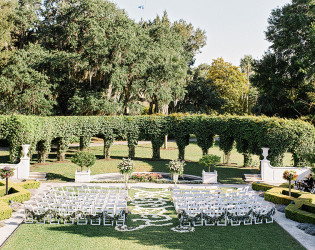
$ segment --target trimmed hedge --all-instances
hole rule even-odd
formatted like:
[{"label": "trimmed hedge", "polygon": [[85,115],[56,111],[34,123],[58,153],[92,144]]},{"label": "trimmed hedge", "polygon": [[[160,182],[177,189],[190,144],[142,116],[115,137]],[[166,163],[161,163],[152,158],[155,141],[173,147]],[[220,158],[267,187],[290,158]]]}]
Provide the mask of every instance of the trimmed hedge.
[{"label": "trimmed hedge", "polygon": [[170,134],[174,136],[179,150],[179,158],[184,160],[185,148],[189,143],[189,134],[196,134],[197,144],[205,154],[213,144],[213,135],[220,135],[220,141],[219,146],[225,153],[229,153],[235,141],[238,152],[246,155],[251,154],[261,155],[261,147],[270,147],[270,153],[268,157],[273,166],[281,166],[284,152],[291,152],[294,157],[296,166],[303,161],[303,154],[312,153],[315,143],[315,127],[305,121],[251,116],[218,116],[196,115],[173,114],[169,116],[158,115],[148,116],[121,116],[109,117],[105,116],[63,117],[13,116],[0,116],[0,139],[9,140],[10,160],[14,164],[19,158],[21,144],[30,144],[30,156],[37,150],[39,154],[39,160],[44,161],[53,140],[57,145],[57,157],[62,161],[72,137],[80,137],[80,148],[82,149],[88,146],[92,136],[97,136],[104,139],[104,157],[109,158],[109,148],[113,141],[123,139],[128,141],[129,157],[133,157],[138,140],[151,140],[153,148],[152,157],[156,159],[160,157],[159,152],[165,135]]},{"label": "trimmed hedge", "polygon": [[19,183],[18,184],[22,187],[26,189],[36,189],[40,187],[41,182],[33,180],[29,180],[31,181],[27,181]]},{"label": "trimmed hedge", "polygon": [[303,223],[308,223],[315,224],[315,204],[309,203],[305,203],[302,201],[298,201],[300,200],[296,201],[295,200],[295,204],[290,204],[286,207],[285,212],[285,216],[290,219]]},{"label": "trimmed hedge", "polygon": [[267,184],[254,182],[253,184],[252,182],[252,189],[256,191],[266,191],[270,189],[275,187],[276,186],[269,185]]},{"label": "trimmed hedge", "polygon": [[12,210],[10,206],[6,203],[0,200],[0,221],[6,219],[10,218],[12,215]]},{"label": "trimmed hedge", "polygon": [[315,195],[313,194],[296,190],[291,190],[291,194],[293,197],[288,196],[289,190],[285,188],[275,187],[265,192],[265,197],[264,195],[265,200],[273,202],[273,203],[287,205],[285,212],[286,217],[295,221],[306,223],[310,223],[315,224]]},{"label": "trimmed hedge", "polygon": [[0,221],[6,219],[10,218],[12,215],[12,210],[10,206],[8,205],[10,200],[20,203],[30,199],[31,195],[31,193],[27,188],[31,189],[40,187],[40,182],[34,181],[28,181],[19,183],[15,183],[9,182],[9,191],[13,193],[6,195],[5,194],[5,185],[3,181],[0,181]]}]

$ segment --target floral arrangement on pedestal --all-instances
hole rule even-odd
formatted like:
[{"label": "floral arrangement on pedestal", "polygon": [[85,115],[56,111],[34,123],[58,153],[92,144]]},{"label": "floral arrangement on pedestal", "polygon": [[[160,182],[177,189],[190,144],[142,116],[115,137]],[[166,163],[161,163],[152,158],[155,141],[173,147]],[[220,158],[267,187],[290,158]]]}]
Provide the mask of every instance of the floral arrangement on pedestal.
[{"label": "floral arrangement on pedestal", "polygon": [[124,179],[127,187],[127,184],[129,177],[134,170],[135,169],[135,165],[133,161],[132,160],[128,158],[128,159],[123,158],[121,162],[118,165],[119,172],[124,175]]},{"label": "floral arrangement on pedestal", "polygon": [[292,180],[296,180],[298,176],[296,173],[296,171],[290,170],[292,171],[287,170],[283,172],[283,179],[290,181],[289,182],[289,196],[291,196],[291,182]]},{"label": "floral arrangement on pedestal", "polygon": [[13,169],[9,167],[5,167],[1,169],[0,170],[0,176],[2,179],[6,179],[6,195],[8,195],[8,179],[14,175],[14,169]]},{"label": "floral arrangement on pedestal", "polygon": [[178,180],[178,176],[181,175],[182,177],[184,170],[184,166],[186,165],[184,161],[178,160],[171,160],[167,165],[175,183],[176,184]]},{"label": "floral arrangement on pedestal", "polygon": [[132,180],[134,180],[142,182],[154,182],[156,180],[162,179],[162,175],[161,174],[153,173],[136,173],[138,174],[133,174],[131,177]]}]

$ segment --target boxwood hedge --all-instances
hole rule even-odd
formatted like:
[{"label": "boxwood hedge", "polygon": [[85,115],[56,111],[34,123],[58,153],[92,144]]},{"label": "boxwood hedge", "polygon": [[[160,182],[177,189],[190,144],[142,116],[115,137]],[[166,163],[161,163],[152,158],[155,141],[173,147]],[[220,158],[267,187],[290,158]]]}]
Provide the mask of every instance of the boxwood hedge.
[{"label": "boxwood hedge", "polygon": [[264,196],[265,200],[271,201],[276,204],[282,204],[287,205],[285,211],[285,215],[286,217],[295,221],[306,223],[310,223],[315,224],[315,195],[310,193],[304,192],[297,190],[292,190],[291,197],[289,195],[288,197],[289,191],[287,188],[275,187],[265,192]]},{"label": "boxwood hedge", "polygon": [[273,166],[281,166],[284,153],[289,151],[293,154],[296,167],[303,161],[303,155],[313,152],[315,141],[315,131],[314,126],[304,121],[275,118],[248,116],[218,116],[173,114],[168,116],[161,115],[145,116],[108,116],[60,117],[56,116],[52,117],[25,116],[21,115],[13,116],[0,116],[0,139],[5,139],[9,142],[10,160],[14,164],[19,158],[21,144],[31,144],[30,155],[38,151],[40,161],[45,161],[45,157],[49,151],[52,140],[57,146],[57,156],[59,160],[63,160],[71,138],[80,137],[80,148],[83,149],[88,146],[92,136],[97,136],[104,139],[104,157],[108,159],[110,147],[114,140],[123,139],[128,141],[129,153],[130,158],[134,156],[135,148],[139,140],[151,140],[153,150],[152,157],[156,159],[160,158],[160,148],[163,143],[164,136],[170,134],[174,136],[179,150],[179,158],[184,160],[185,148],[189,143],[189,135],[195,134],[198,145],[205,154],[213,144],[214,135],[220,135],[220,148],[228,154],[235,142],[237,146],[237,150],[245,155],[252,154],[261,155],[261,147],[270,147],[269,157]]},{"label": "boxwood hedge", "polygon": [[12,214],[12,210],[10,206],[8,205],[10,200],[16,202],[20,203],[24,201],[29,200],[31,196],[31,192],[26,189],[32,189],[37,188],[40,186],[40,182],[36,181],[28,181],[19,183],[15,183],[9,182],[9,190],[11,194],[7,195],[5,195],[5,186],[4,181],[0,181],[0,221],[6,219],[10,218]]}]

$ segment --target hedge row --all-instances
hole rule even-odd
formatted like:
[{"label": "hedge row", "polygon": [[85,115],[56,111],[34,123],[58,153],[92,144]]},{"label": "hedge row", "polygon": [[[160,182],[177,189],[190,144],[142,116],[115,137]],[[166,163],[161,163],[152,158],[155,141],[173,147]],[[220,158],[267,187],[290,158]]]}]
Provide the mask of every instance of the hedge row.
[{"label": "hedge row", "polygon": [[275,187],[265,192],[264,199],[272,202],[276,204],[280,204],[287,205],[285,212],[286,217],[295,221],[306,223],[310,223],[315,224],[315,195],[313,194],[296,190],[291,190],[292,197],[288,196],[289,190],[285,188]]},{"label": "hedge row", "polygon": [[4,181],[0,181],[0,221],[6,219],[10,218],[12,215],[12,210],[10,206],[8,205],[10,200],[20,203],[24,201],[29,200],[31,196],[31,192],[28,189],[38,188],[40,186],[40,182],[34,181],[30,181],[18,183],[15,183],[9,182],[9,191],[13,193],[6,195],[5,194],[5,186]]},{"label": "hedge row", "polygon": [[156,159],[160,158],[160,148],[163,144],[165,135],[174,135],[179,151],[179,159],[185,159],[185,148],[189,143],[189,135],[194,134],[197,139],[197,144],[205,154],[213,144],[214,136],[219,134],[220,138],[219,148],[228,154],[235,143],[238,151],[247,157],[251,154],[261,155],[261,147],[270,147],[270,153],[268,158],[274,166],[281,166],[284,153],[289,151],[293,154],[296,166],[304,162],[303,155],[311,153],[314,148],[315,140],[315,130],[313,125],[299,120],[291,120],[274,118],[247,116],[217,116],[175,114],[168,116],[157,115],[151,116],[120,116],[110,117],[106,116],[64,117],[11,116],[0,116],[0,139],[6,139],[9,144],[11,163],[18,162],[21,144],[31,144],[30,153],[31,155],[37,151],[39,155],[39,161],[44,161],[49,152],[52,142],[57,145],[57,156],[59,160],[63,160],[72,137],[80,137],[80,148],[84,149],[89,145],[91,137],[96,136],[104,139],[104,157],[109,158],[110,147],[114,140],[128,140],[129,157],[133,157],[135,153],[135,148],[139,140],[148,140],[152,142],[153,153],[152,158]]}]

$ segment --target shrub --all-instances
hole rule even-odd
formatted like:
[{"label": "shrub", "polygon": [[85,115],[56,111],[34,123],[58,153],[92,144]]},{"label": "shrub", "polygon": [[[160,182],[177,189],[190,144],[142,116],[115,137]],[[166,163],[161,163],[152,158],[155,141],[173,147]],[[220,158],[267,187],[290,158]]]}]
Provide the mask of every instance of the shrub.
[{"label": "shrub", "polygon": [[270,189],[276,187],[274,186],[262,183],[259,183],[255,182],[257,183],[252,183],[252,189],[258,191],[266,191]]},{"label": "shrub", "polygon": [[84,152],[80,151],[76,153],[75,154],[71,159],[72,163],[73,163],[81,167],[81,172],[84,166],[88,168],[94,165],[96,161],[96,158],[94,154],[88,152]]},{"label": "shrub", "polygon": [[39,181],[35,181],[31,180],[32,181],[27,181],[19,183],[20,186],[26,189],[35,189],[39,188],[41,183]]},{"label": "shrub", "polygon": [[51,141],[55,141],[57,145],[57,157],[62,160],[71,140],[74,136],[79,138],[83,148],[88,145],[91,136],[98,136],[104,138],[104,153],[109,152],[110,144],[116,139],[123,139],[128,141],[129,157],[133,156],[139,139],[151,140],[153,148],[153,158],[159,158],[159,148],[162,144],[164,136],[168,134],[174,135],[179,151],[179,159],[184,160],[185,147],[189,144],[189,134],[196,134],[197,143],[204,153],[213,145],[213,135],[220,135],[220,148],[228,154],[235,141],[239,153],[261,155],[261,147],[270,147],[270,153],[268,158],[273,166],[281,166],[284,153],[291,152],[294,157],[294,165],[298,166],[300,162],[305,162],[302,156],[313,153],[315,138],[315,128],[311,124],[298,120],[248,116],[217,116],[173,114],[169,116],[134,116],[108,117],[104,116],[64,117],[43,117],[18,115],[14,116],[0,116],[0,139],[5,139],[9,142],[10,159],[11,163],[18,162],[21,144],[30,143],[30,156],[34,153],[38,145],[40,159],[44,159],[43,155],[49,150]]},{"label": "shrub", "polygon": [[198,161],[199,165],[206,167],[208,167],[208,172],[210,172],[210,167],[215,167],[217,163],[219,163],[221,159],[219,156],[211,154],[206,155],[202,156],[202,158]]}]

